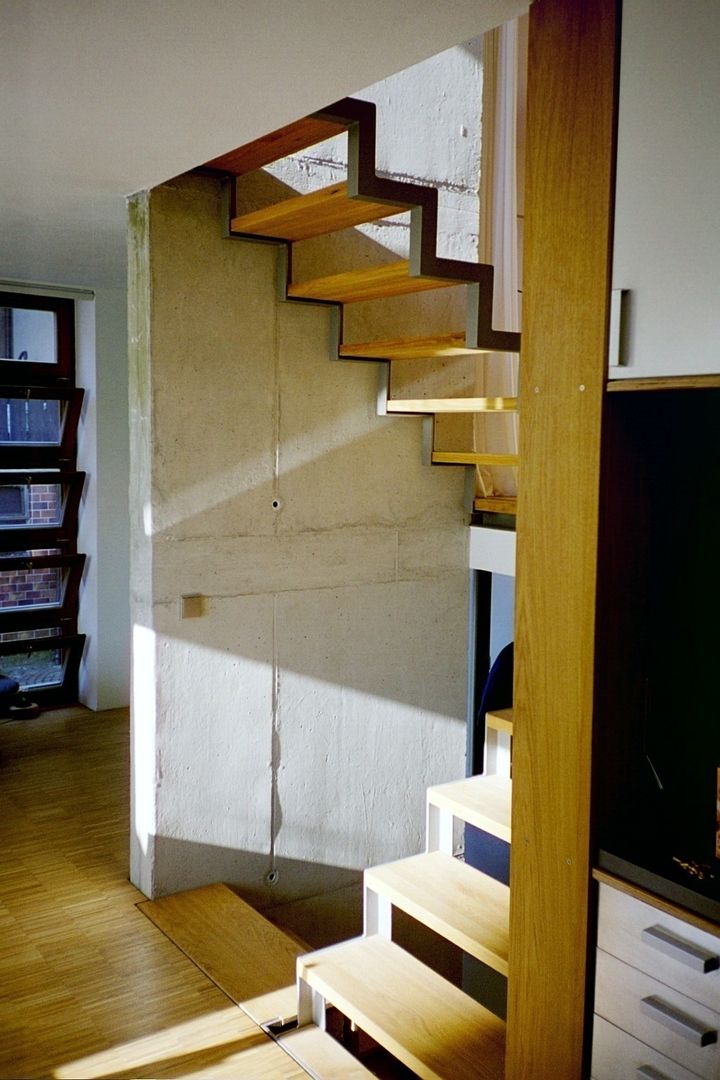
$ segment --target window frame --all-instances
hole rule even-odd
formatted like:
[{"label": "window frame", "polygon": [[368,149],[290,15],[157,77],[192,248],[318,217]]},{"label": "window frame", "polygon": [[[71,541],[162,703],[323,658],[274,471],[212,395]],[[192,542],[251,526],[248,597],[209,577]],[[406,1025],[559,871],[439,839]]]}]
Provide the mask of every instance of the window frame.
[{"label": "window frame", "polygon": [[37,386],[52,383],[74,386],[75,350],[75,302],[69,298],[0,291],[0,307],[18,308],[29,310],[52,311],[56,316],[56,361],[51,364],[0,358],[0,382],[8,384]]}]

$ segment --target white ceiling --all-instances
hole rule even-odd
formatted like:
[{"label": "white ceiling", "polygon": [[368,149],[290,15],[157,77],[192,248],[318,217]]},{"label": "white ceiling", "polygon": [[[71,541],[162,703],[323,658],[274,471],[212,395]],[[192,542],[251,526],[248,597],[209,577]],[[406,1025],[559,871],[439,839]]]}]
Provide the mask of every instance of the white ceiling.
[{"label": "white ceiling", "polygon": [[125,196],[172,177],[448,47],[470,39],[522,11],[528,0],[203,0],[0,0],[0,278],[92,286],[123,285],[125,272]]}]

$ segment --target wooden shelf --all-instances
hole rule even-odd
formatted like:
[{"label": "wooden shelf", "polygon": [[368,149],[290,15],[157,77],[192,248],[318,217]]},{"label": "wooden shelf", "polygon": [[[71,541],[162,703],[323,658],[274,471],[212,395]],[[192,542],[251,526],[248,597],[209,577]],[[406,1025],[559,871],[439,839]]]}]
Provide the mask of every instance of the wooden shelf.
[{"label": "wooden shelf", "polygon": [[231,220],[231,232],[294,241],[300,241],[402,213],[407,208],[348,197],[346,182],[340,182],[318,191],[296,197],[235,218]]},{"label": "wooden shelf", "polygon": [[434,851],[366,870],[364,877],[366,887],[388,899],[391,903],[490,967],[507,977],[509,902],[509,887],[447,854]]},{"label": "wooden shelf", "polygon": [[606,387],[608,392],[636,391],[652,391],[720,388],[720,374],[706,374],[704,375],[694,375],[636,378],[629,378],[609,380]]},{"label": "wooden shelf", "polygon": [[511,798],[511,782],[508,778],[491,775],[482,775],[455,782],[435,786],[428,789],[428,800],[429,804],[451,812],[455,817],[466,822],[507,842],[511,843],[511,825],[510,820]]},{"label": "wooden shelf", "polygon": [[231,173],[238,176],[262,167],[289,155],[344,132],[346,128],[340,124],[310,116],[287,125],[263,137],[205,163],[205,167]]},{"label": "wooden shelf", "polygon": [[425,1080],[501,1080],[504,1075],[505,1024],[494,1015],[390,941],[376,935],[354,940],[299,958],[298,975],[381,1045]]},{"label": "wooden shelf", "polygon": [[409,275],[409,263],[405,260],[381,266],[362,269],[291,284],[287,290],[288,297],[298,299],[312,299],[342,303],[349,303],[420,292],[435,289],[458,286],[464,283],[442,278]]},{"label": "wooden shelf", "polygon": [[509,708],[486,712],[485,717],[487,727],[491,728],[497,731],[506,733],[512,736],[513,732],[513,708]]},{"label": "wooden shelf", "polygon": [[405,360],[460,356],[490,352],[490,350],[472,348],[467,345],[464,331],[442,335],[404,339],[393,339],[369,342],[353,343],[344,343],[340,345],[339,354],[341,358],[368,358],[392,360]]},{"label": "wooden shelf", "polygon": [[462,398],[402,399],[389,399],[386,404],[387,413],[416,413],[420,414],[433,413],[462,413],[515,412],[517,408],[517,397],[467,397]]},{"label": "wooden shelf", "polygon": [[[432,464],[454,464],[500,466],[513,467],[519,465],[519,455],[513,454],[501,454],[484,452],[448,451],[434,451],[431,456]],[[475,509],[492,509],[488,506],[478,507],[478,502],[487,503],[494,500],[485,499],[481,500],[475,499]],[[496,512],[509,513],[509,510],[492,507]],[[513,513],[515,512],[513,499]]]},{"label": "wooden shelf", "polygon": [[333,1036],[313,1025],[308,1025],[280,1035],[277,1040],[280,1046],[302,1067],[312,1076],[322,1077],[322,1080],[361,1080],[374,1076],[363,1064],[343,1047]]}]

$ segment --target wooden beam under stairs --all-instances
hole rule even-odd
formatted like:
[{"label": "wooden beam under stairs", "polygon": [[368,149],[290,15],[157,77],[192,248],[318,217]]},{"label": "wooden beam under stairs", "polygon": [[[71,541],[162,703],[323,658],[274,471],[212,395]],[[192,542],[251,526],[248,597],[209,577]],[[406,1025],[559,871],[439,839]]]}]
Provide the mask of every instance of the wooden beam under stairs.
[{"label": "wooden beam under stairs", "polygon": [[349,196],[347,182],[340,182],[323,189],[288,199],[259,210],[232,218],[230,225],[231,233],[269,238],[294,242],[342,230],[403,212],[406,208],[374,201],[367,201]]},{"label": "wooden beam under stairs", "polygon": [[494,775],[480,775],[457,781],[430,787],[427,792],[428,806],[450,812],[454,817],[493,835],[507,843],[511,843],[511,781],[507,778]]},{"label": "wooden beam under stairs", "polygon": [[390,941],[380,936],[371,936],[352,940],[302,957],[298,961],[298,978],[342,1013],[424,1080],[501,1080],[504,1075],[505,1024],[494,1015]]},{"label": "wooden beam under stairs", "polygon": [[287,125],[269,134],[205,163],[205,168],[217,170],[239,176],[263,167],[275,161],[332,137],[345,132],[346,125],[326,119],[310,116]]},{"label": "wooden beam under stairs", "polygon": [[396,399],[388,399],[385,410],[389,413],[405,413],[428,414],[448,413],[459,414],[464,413],[513,412],[517,411],[517,397],[462,397],[460,398]]},{"label": "wooden beam under stairs", "polygon": [[290,284],[287,289],[288,298],[326,301],[344,304],[403,295],[462,285],[461,281],[409,274],[409,261],[402,260],[391,264],[349,271],[338,274]]},{"label": "wooden beam under stairs", "polygon": [[432,851],[366,870],[364,880],[366,890],[382,897],[463,950],[505,976],[508,972],[509,891],[507,886],[442,851]]}]

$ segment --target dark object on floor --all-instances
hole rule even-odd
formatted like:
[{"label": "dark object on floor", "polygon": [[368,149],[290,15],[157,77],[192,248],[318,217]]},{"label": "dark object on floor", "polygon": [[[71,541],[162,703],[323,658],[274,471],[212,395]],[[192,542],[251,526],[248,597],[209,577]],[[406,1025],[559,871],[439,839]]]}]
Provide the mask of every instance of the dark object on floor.
[{"label": "dark object on floor", "polygon": [[37,716],[40,712],[39,706],[29,698],[27,694],[20,692],[19,683],[15,680],[0,673],[0,718],[7,719],[29,719]]}]

